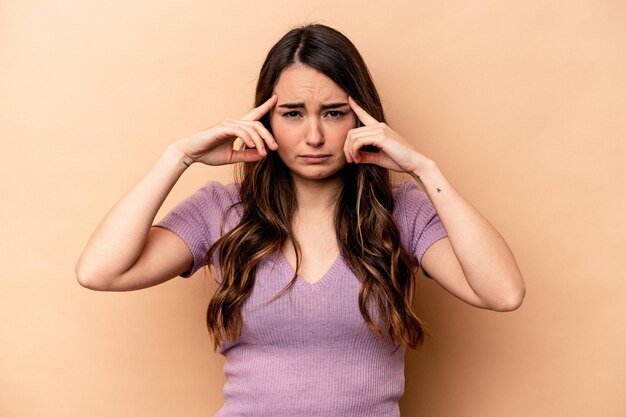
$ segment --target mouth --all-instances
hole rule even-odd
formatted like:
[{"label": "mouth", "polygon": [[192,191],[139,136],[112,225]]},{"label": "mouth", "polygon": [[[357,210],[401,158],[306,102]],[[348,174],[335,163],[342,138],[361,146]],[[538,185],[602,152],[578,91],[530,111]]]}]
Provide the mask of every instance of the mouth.
[{"label": "mouth", "polygon": [[311,163],[316,163],[323,162],[332,156],[329,154],[303,154],[305,155],[300,155],[300,159],[301,158],[305,161]]}]

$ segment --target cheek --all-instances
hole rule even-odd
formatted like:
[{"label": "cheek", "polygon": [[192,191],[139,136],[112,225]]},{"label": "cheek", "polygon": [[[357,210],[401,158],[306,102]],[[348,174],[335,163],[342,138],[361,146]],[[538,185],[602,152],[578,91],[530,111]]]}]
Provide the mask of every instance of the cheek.
[{"label": "cheek", "polygon": [[335,141],[344,142],[347,137],[349,130],[355,127],[353,120],[346,120],[333,126],[329,129],[332,136]]},{"label": "cheek", "polygon": [[288,122],[279,118],[277,118],[273,120],[272,119],[271,123],[273,135],[279,145],[279,155],[280,153],[281,147],[285,150],[289,148],[296,142],[297,142],[301,134],[298,130],[295,125]]},{"label": "cheek", "polygon": [[272,129],[274,136],[276,140],[279,144],[285,144],[289,139],[294,137],[293,133],[293,129],[288,125],[284,123],[278,122],[272,125]]},{"label": "cheek", "polygon": [[285,136],[284,133],[285,127],[280,118],[274,115],[270,115],[270,124],[274,138],[279,142],[280,142],[281,138]]}]

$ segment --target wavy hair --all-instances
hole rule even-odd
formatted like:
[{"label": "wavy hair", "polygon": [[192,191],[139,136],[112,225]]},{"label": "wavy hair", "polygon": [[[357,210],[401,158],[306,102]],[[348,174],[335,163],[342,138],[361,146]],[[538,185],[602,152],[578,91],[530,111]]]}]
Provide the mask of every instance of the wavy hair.
[{"label": "wavy hair", "polygon": [[[366,323],[383,340],[388,335],[396,348],[404,344],[415,348],[423,342],[425,332],[422,324],[411,308],[414,291],[415,272],[419,266],[418,261],[402,247],[399,230],[392,216],[394,205],[390,175],[387,169],[371,164],[346,164],[340,172],[343,178],[343,185],[334,210],[334,224],[340,252],[353,272],[362,283],[358,301],[360,311]],[[207,328],[213,336],[215,349],[225,339],[233,340],[239,337],[243,328],[242,307],[253,290],[257,268],[265,258],[281,250],[288,238],[292,242],[296,256],[295,273],[288,285],[267,302],[274,301],[295,284],[301,262],[301,250],[292,228],[292,220],[298,204],[293,181],[288,169],[275,151],[268,149],[268,155],[259,161],[237,164],[236,178],[240,185],[240,195],[243,212],[240,223],[221,236],[209,249],[206,259],[208,265],[215,251],[219,251],[222,280],[207,309]],[[255,108],[269,99],[282,71],[292,64],[303,64],[319,71],[331,79],[377,120],[386,122],[381,102],[366,64],[356,48],[349,39],[335,29],[319,24],[310,24],[292,29],[271,48],[261,69],[256,89]],[[382,323],[375,323],[366,306],[370,303],[376,304]],[[269,113],[259,119],[271,133]]]}]

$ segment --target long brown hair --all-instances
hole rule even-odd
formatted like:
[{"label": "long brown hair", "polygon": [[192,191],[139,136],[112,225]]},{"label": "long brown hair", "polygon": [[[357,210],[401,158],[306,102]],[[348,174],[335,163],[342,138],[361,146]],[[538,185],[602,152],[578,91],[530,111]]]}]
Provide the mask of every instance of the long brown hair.
[{"label": "long brown hair", "polygon": [[[387,169],[375,165],[346,164],[341,171],[344,183],[334,210],[334,225],[340,252],[362,284],[359,296],[359,309],[368,326],[383,340],[387,334],[395,346],[406,345],[415,348],[423,341],[424,331],[421,322],[411,309],[417,260],[402,247],[399,230],[392,217],[394,202],[390,177]],[[292,242],[296,255],[296,270],[290,283],[268,302],[275,300],[295,284],[301,260],[301,250],[292,228],[292,220],[298,204],[293,182],[289,170],[275,151],[267,149],[268,155],[260,161],[238,164],[236,173],[243,212],[240,223],[217,240],[209,250],[206,260],[209,264],[214,251],[219,250],[222,280],[208,307],[207,314],[207,326],[214,339],[215,348],[226,339],[233,340],[240,336],[243,327],[242,308],[253,289],[257,267],[268,256],[281,250],[288,238]],[[270,99],[281,71],[296,62],[313,68],[328,76],[378,121],[385,122],[382,104],[364,60],[350,40],[335,29],[319,24],[311,24],[292,29],[271,48],[261,69],[256,89],[255,107]],[[383,328],[373,321],[366,307],[372,300],[378,308]],[[260,120],[271,133],[270,117],[267,113]]]}]

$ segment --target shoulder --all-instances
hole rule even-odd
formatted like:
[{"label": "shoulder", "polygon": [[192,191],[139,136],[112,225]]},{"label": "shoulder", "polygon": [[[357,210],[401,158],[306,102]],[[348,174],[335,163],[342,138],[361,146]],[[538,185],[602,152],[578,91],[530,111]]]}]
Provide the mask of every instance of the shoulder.
[{"label": "shoulder", "polygon": [[423,255],[426,250],[434,241],[439,239],[447,234],[428,195],[419,189],[412,179],[401,183],[393,185],[394,195],[394,209],[393,216],[397,224],[402,237],[403,242],[410,251],[415,254],[420,262]]},{"label": "shoulder", "polygon": [[426,196],[426,194],[418,188],[417,184],[413,180],[409,179],[401,182],[392,182],[392,190],[395,198],[405,198],[408,196],[422,196],[420,195]]},{"label": "shoulder", "polygon": [[234,182],[223,184],[215,180],[209,180],[183,201],[173,210],[174,214],[186,217],[194,217],[201,218],[206,225],[218,223],[222,220],[223,215],[227,216],[226,220],[230,223],[237,220],[241,213],[240,196],[238,183]]},{"label": "shoulder", "polygon": [[222,211],[232,206],[238,206],[241,201],[239,183],[233,182],[223,184],[215,180],[209,180],[193,194],[193,203],[200,209],[207,209],[216,208],[222,210]]},{"label": "shoulder", "polygon": [[240,202],[240,191],[239,183],[233,182],[222,184],[221,182],[214,180],[209,180],[197,191],[205,198],[216,200],[224,200],[225,202],[234,203]]},{"label": "shoulder", "polygon": [[404,216],[411,215],[411,214],[416,215],[420,211],[430,211],[433,209],[432,204],[427,194],[418,188],[414,181],[410,180],[398,183],[399,182],[392,183],[392,190],[394,201],[394,214],[398,213]]}]

